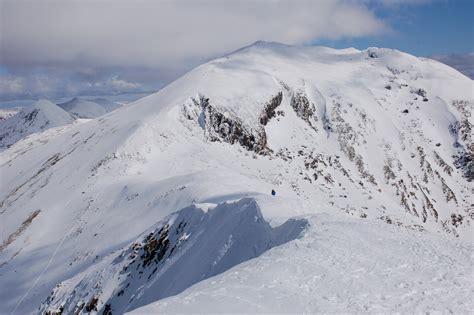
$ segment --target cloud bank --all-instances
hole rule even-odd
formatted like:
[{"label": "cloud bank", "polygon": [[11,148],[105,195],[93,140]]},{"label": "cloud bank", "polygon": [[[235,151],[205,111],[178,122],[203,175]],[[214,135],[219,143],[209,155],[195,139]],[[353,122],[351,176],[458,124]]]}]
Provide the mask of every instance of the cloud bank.
[{"label": "cloud bank", "polygon": [[[242,47],[258,40],[276,41],[291,44],[302,44],[320,39],[354,38],[389,33],[391,28],[371,10],[364,1],[331,0],[305,1],[276,0],[272,1],[220,1],[216,0],[180,1],[138,1],[44,0],[2,0],[1,5],[1,22],[0,43],[1,63],[10,74],[1,76],[2,96],[6,93],[13,95],[23,88],[23,92],[32,94],[53,93],[58,90],[85,92],[90,84],[90,89],[115,86],[117,91],[141,90],[160,87],[192,67],[208,59]],[[144,69],[146,79],[137,75],[140,69]],[[155,71],[156,75],[150,74],[150,69]],[[152,79],[157,80],[156,84],[151,84]]]},{"label": "cloud bank", "polygon": [[431,58],[446,64],[454,68],[468,77],[474,80],[474,53],[469,53],[465,54],[459,54],[439,55],[431,56]]}]

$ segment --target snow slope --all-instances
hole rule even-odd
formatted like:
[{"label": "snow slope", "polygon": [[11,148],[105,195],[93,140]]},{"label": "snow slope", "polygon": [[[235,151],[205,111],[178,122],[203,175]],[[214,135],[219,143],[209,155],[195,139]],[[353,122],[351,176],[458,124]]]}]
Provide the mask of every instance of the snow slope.
[{"label": "snow slope", "polygon": [[118,103],[104,98],[95,98],[91,100],[93,102],[100,105],[108,112],[115,110],[123,106]]},{"label": "snow slope", "polygon": [[41,132],[47,129],[57,127],[64,126],[72,123],[74,119],[71,115],[60,108],[56,105],[46,100],[40,100],[30,107],[22,109],[14,115],[4,120],[0,120],[0,151],[2,151],[18,141],[34,133]]},{"label": "snow slope", "polygon": [[381,222],[336,217],[318,213],[308,218],[312,227],[303,238],[266,252],[258,259],[239,265],[228,272],[195,285],[179,295],[161,300],[131,312],[133,314],[144,314],[195,313],[199,311],[209,313],[264,313],[312,313],[324,312],[333,313],[419,313],[424,312],[465,313],[472,309],[471,299],[474,289],[471,260],[472,248],[458,245],[439,235],[408,230],[395,226],[383,226]]},{"label": "snow slope", "polygon": [[75,97],[71,100],[67,102],[58,104],[58,106],[70,113],[75,117],[80,118],[84,118],[89,119],[98,117],[103,115],[120,107],[120,105],[111,101],[101,98],[97,98],[93,100],[88,100]]},{"label": "snow slope", "polygon": [[[252,254],[229,258],[234,263],[257,257],[241,265],[220,267],[223,291],[241,292],[233,270],[252,276],[266,269],[247,294],[269,286],[279,267],[267,268],[269,259],[282,262],[294,273],[295,284],[286,286],[282,294],[299,294],[307,279],[304,275],[318,276],[321,255],[310,255],[320,249],[328,254],[320,286],[327,285],[346,271],[353,258],[371,280],[357,282],[347,288],[333,287],[334,296],[306,308],[309,292],[295,308],[328,312],[340,307],[340,299],[355,300],[354,304],[344,304],[347,311],[362,311],[360,292],[366,292],[368,310],[396,310],[403,296],[413,294],[415,310],[470,310],[473,306],[469,300],[460,305],[454,304],[472,290],[471,267],[473,204],[473,154],[472,129],[473,81],[445,65],[392,50],[373,48],[363,51],[353,49],[337,50],[321,47],[299,47],[259,42],[196,68],[157,93],[83,124],[73,125],[60,135],[37,134],[34,141],[20,141],[12,148],[0,153],[2,184],[0,188],[0,273],[2,312],[19,314],[43,310],[70,309],[76,301],[85,309],[121,313],[179,292],[195,282],[217,274],[211,272],[201,279],[189,273],[173,291],[159,279],[168,269],[202,262],[208,267],[220,253],[235,253],[227,237],[239,235],[243,225],[222,232],[223,238],[207,251],[199,251],[215,224],[202,224],[196,228],[202,235],[183,255],[200,252],[187,261],[165,252],[170,261],[158,261],[137,271],[115,269],[114,258],[139,244],[138,252],[148,243],[143,237],[194,204],[199,208],[239,210],[226,204],[255,202],[263,217],[273,228],[292,218],[309,221],[309,225],[301,234],[284,240],[301,239],[276,247],[264,246]],[[182,293],[184,297],[203,292],[204,300],[195,299],[197,311],[217,310],[205,302],[214,296],[212,278]],[[437,304],[415,303],[423,298],[422,284],[450,264],[457,270],[440,276],[439,281],[427,286]],[[278,300],[278,292],[262,289],[266,300],[251,300],[258,308],[272,310]],[[384,279],[387,270],[397,270],[400,261],[412,261],[410,272],[393,272],[387,285],[378,285],[374,279]],[[254,237],[242,238],[242,242],[258,244],[264,225],[263,220]],[[132,281],[127,292],[118,297],[125,280]],[[228,218],[248,222],[248,217],[229,214]],[[371,263],[371,250],[378,251],[377,262]],[[162,239],[176,245],[176,238],[167,235]],[[392,250],[398,253],[398,259],[388,259]],[[80,294],[75,288],[96,288]],[[249,296],[242,292],[232,303]],[[175,308],[173,298],[162,300]],[[153,259],[160,257],[160,251],[153,251]],[[395,289],[391,285],[412,284]],[[269,195],[272,188],[278,193],[275,197]],[[146,277],[139,280],[141,270]],[[444,258],[430,260],[429,256]]]},{"label": "snow slope", "polygon": [[[251,199],[243,199],[238,202],[218,205],[207,213],[193,205],[171,215],[148,231],[142,236],[124,249],[106,257],[99,263],[56,288],[48,300],[40,311],[62,308],[65,313],[73,313],[83,308],[84,301],[101,300],[106,301],[110,308],[120,313],[171,295],[179,293],[189,286],[202,280],[223,272],[233,266],[257,256],[273,247],[297,238],[306,226],[306,220],[291,220],[273,229],[263,218],[255,201]],[[80,295],[70,296],[70,291],[84,292]]]}]

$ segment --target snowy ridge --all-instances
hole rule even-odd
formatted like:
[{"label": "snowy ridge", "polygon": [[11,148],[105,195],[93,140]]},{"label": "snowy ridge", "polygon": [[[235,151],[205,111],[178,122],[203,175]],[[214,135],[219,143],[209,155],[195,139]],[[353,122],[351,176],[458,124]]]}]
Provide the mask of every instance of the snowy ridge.
[{"label": "snowy ridge", "polygon": [[[273,229],[265,222],[255,201],[251,199],[243,199],[238,202],[218,205],[206,213],[202,210],[194,206],[187,207],[168,217],[152,228],[137,240],[123,249],[104,258],[97,264],[72,279],[58,285],[40,310],[41,313],[59,311],[70,313],[77,313],[83,311],[114,312],[122,313],[165,297],[177,294],[193,284],[220,273],[242,262],[258,256],[270,248],[292,240],[299,236],[307,224],[304,219],[288,221],[279,227]],[[73,292],[84,292],[78,296]]]},{"label": "snowy ridge", "polygon": [[471,259],[472,248],[459,246],[439,235],[409,231],[393,225],[382,226],[382,222],[347,218],[343,220],[324,214],[319,214],[308,217],[311,228],[299,239],[268,251],[257,259],[247,261],[230,271],[198,283],[182,293],[131,311],[130,314],[166,314],[171,313],[188,314],[200,311],[208,313],[228,313],[230,304],[234,313],[300,314],[305,313],[417,313],[421,312],[464,313],[472,308],[471,298],[473,285]]},{"label": "snowy ridge", "polygon": [[[451,309],[448,300],[457,301],[463,295],[452,284],[458,281],[466,293],[469,260],[463,253],[472,250],[473,188],[472,95],[473,81],[443,64],[387,49],[371,48],[365,51],[289,46],[272,43],[258,43],[196,68],[157,93],[83,124],[74,124],[59,135],[37,134],[34,141],[22,141],[0,154],[0,172],[7,185],[0,186],[0,220],[6,223],[0,234],[0,282],[8,284],[0,292],[5,312],[26,313],[36,311],[58,283],[68,284],[56,291],[58,298],[41,307],[55,309],[81,297],[70,292],[83,278],[86,288],[108,264],[113,251],[125,250],[155,222],[160,222],[172,213],[196,203],[217,204],[253,197],[266,221],[275,226],[295,216],[316,217],[323,212],[340,223],[368,221],[354,226],[354,235],[362,235],[367,224],[373,227],[366,246],[389,251],[373,236],[390,231],[439,257],[445,252],[459,267],[459,273],[452,273],[438,282],[447,290],[433,292],[434,298],[445,296],[443,309]],[[288,264],[298,264],[298,250],[287,252],[276,247],[254,260],[253,273],[267,255],[288,255]],[[413,262],[413,276],[424,275],[426,258],[406,251],[403,258]],[[98,300],[106,303],[114,290],[120,288],[115,274],[108,274],[104,285],[108,291]],[[312,223],[298,242],[311,241],[307,237],[317,232]],[[387,275],[390,283],[402,282],[403,272]],[[365,248],[349,236],[344,240],[357,251]],[[335,279],[339,269],[329,270],[327,279]],[[371,282],[355,282],[370,292]],[[329,303],[316,311],[329,311],[334,304]],[[385,268],[395,268],[389,260],[382,260]],[[368,305],[389,303],[369,299]],[[415,290],[413,300],[422,296],[421,290]],[[410,293],[410,287],[401,288],[401,295]],[[215,247],[214,258],[225,252]],[[275,197],[268,195],[272,188],[278,192]],[[315,260],[305,265],[308,273]],[[450,250],[451,246],[460,247],[459,253]],[[382,275],[383,269],[377,269],[374,277]],[[348,297],[360,288],[353,286]],[[156,284],[161,292],[170,292]]]}]

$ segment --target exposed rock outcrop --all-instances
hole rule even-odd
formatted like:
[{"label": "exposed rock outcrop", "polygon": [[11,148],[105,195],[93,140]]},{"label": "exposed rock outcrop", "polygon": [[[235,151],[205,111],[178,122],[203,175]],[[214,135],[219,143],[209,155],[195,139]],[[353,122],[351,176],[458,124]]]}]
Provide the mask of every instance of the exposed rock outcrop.
[{"label": "exposed rock outcrop", "polygon": [[316,126],[318,119],[316,115],[316,110],[315,106],[308,98],[308,97],[304,91],[300,89],[292,93],[290,104],[296,113],[298,117],[305,121],[309,126],[317,132],[318,130]]},{"label": "exposed rock outcrop", "polygon": [[267,146],[267,137],[264,127],[276,114],[275,110],[281,104],[283,96],[282,92],[280,92],[270,100],[264,107],[264,109],[259,116],[259,125],[253,126],[246,125],[240,118],[230,113],[219,109],[219,107],[211,103],[210,99],[202,95],[197,98],[192,98],[192,104],[185,104],[183,107],[184,116],[188,119],[197,121],[204,130],[206,138],[212,142],[220,141],[232,144],[238,144],[248,150],[261,154],[266,154],[271,151]]}]

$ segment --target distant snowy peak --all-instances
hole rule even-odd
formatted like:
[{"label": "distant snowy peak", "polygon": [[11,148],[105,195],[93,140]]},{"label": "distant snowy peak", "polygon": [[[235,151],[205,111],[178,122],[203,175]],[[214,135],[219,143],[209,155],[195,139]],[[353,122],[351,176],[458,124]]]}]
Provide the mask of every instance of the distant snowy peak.
[{"label": "distant snowy peak", "polygon": [[97,98],[93,100],[88,100],[75,97],[70,101],[63,103],[57,105],[69,113],[70,113],[77,118],[81,118],[90,119],[99,117],[103,115],[120,107],[120,105],[118,104],[103,98]]},{"label": "distant snowy peak", "polygon": [[11,117],[12,117],[18,113],[21,109],[15,108],[6,108],[4,109],[0,109],[0,121],[5,120]]},{"label": "distant snowy peak", "polygon": [[72,116],[56,105],[46,100],[41,100],[29,107],[23,109],[13,116],[0,122],[0,151],[2,151],[23,138],[34,133],[41,132],[47,129],[71,124],[75,120]]}]

